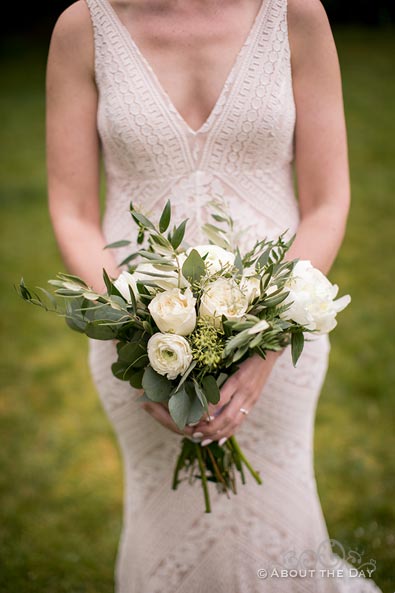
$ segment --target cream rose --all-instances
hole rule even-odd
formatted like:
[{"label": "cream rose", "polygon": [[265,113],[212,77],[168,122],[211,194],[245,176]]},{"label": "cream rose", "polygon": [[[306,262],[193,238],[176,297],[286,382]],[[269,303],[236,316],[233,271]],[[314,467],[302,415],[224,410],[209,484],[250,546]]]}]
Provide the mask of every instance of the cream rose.
[{"label": "cream rose", "polygon": [[192,353],[188,342],[183,336],[166,333],[156,333],[149,339],[147,347],[148,355],[151,366],[158,374],[167,376],[170,381],[176,378],[176,377],[185,373],[192,361]]},{"label": "cream rose", "polygon": [[295,266],[292,275],[284,288],[290,292],[283,304],[290,304],[290,308],[280,315],[281,317],[288,320],[290,319],[310,330],[315,330],[318,335],[329,333],[337,324],[336,317],[337,313],[341,311],[350,303],[351,299],[349,295],[344,296],[340,299],[334,300],[338,292],[338,286],[332,284],[322,272],[312,266],[311,262],[306,260],[301,260]]},{"label": "cream rose", "polygon": [[148,308],[156,324],[161,332],[170,332],[184,336],[189,334],[195,329],[196,321],[196,310],[195,308],[196,300],[189,288],[183,293],[180,289],[174,288],[157,294],[149,304]]},{"label": "cream rose", "polygon": [[205,289],[202,295],[199,313],[199,317],[206,317],[210,318],[216,327],[220,327],[222,314],[231,320],[240,319],[246,312],[249,304],[248,299],[243,293],[240,288],[234,280],[226,278],[218,278]]},{"label": "cream rose", "polygon": [[209,274],[213,274],[219,271],[226,266],[233,265],[235,260],[235,255],[232,253],[218,246],[209,244],[207,245],[200,245],[189,248],[186,252],[187,256],[193,249],[197,251],[201,257],[207,256],[204,261],[205,261],[206,269]]}]

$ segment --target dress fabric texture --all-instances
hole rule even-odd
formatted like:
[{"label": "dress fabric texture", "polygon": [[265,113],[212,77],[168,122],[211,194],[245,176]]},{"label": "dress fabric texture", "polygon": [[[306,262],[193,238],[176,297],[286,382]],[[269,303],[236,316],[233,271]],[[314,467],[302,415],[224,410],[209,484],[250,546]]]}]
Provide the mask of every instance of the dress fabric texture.
[{"label": "dress fabric texture", "polygon": [[[258,578],[259,568],[323,568],[314,557],[329,539],[319,502],[313,468],[313,430],[316,405],[327,367],[329,342],[326,336],[309,341],[295,370],[287,347],[279,358],[257,404],[237,433],[238,440],[254,467],[260,471],[265,484],[258,486],[249,475],[237,495],[228,499],[211,484],[212,514],[205,514],[200,484],[181,484],[176,492],[171,489],[172,473],[181,438],[160,425],[135,402],[136,394],[129,384],[113,377],[110,366],[116,358],[114,343],[90,340],[90,366],[99,395],[119,442],[124,468],[124,518],[115,571],[116,593],[273,593],[277,592],[372,593],[380,590],[368,579],[320,577],[317,573],[308,576]],[[299,224],[299,208],[294,194],[292,165],[295,115],[287,22],[287,0],[264,0],[245,41],[240,50],[211,114],[198,131],[192,130],[173,105],[150,66],[108,0],[87,0],[93,26],[95,45],[95,74],[99,96],[97,120],[105,167],[107,190],[103,229],[107,242],[136,238],[136,228],[129,214],[130,199],[156,221],[167,199],[171,197],[175,222],[188,218],[187,235],[189,243],[207,243],[200,226],[209,219],[208,201],[219,196],[226,201],[240,233],[240,248],[251,247],[256,239],[275,238],[286,230],[292,236]],[[348,570],[349,565],[330,552],[322,566]],[[119,262],[133,246],[116,251]]]}]

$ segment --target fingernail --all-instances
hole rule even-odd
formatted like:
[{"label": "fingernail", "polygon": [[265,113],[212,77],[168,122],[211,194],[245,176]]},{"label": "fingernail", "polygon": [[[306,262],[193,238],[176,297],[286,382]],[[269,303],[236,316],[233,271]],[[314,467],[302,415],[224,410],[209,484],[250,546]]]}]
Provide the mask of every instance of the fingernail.
[{"label": "fingernail", "polygon": [[195,443],[199,443],[201,442],[201,438],[194,438],[192,436],[190,440]]},{"label": "fingernail", "polygon": [[206,439],[201,442],[201,446],[206,446],[213,442],[211,439]]},{"label": "fingernail", "polygon": [[198,422],[190,423],[188,425],[189,427],[193,427],[199,424],[200,421],[196,421]]},{"label": "fingernail", "polygon": [[204,434],[200,432],[196,432],[191,435],[195,438],[200,438],[204,436]]},{"label": "fingernail", "polygon": [[206,422],[209,422],[215,420],[215,416],[209,416],[206,420]]},{"label": "fingernail", "polygon": [[227,437],[224,437],[220,439],[218,443],[220,445],[218,446],[222,446],[227,440]]}]

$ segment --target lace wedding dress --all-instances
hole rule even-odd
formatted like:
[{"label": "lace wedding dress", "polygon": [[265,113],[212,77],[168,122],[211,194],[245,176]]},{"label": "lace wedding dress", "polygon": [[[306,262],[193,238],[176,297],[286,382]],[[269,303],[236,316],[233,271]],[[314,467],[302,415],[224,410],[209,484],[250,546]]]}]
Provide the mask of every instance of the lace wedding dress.
[{"label": "lace wedding dress", "polygon": [[[329,343],[325,336],[308,343],[296,370],[292,366],[289,348],[282,353],[258,402],[238,432],[238,440],[255,468],[259,469],[265,483],[260,487],[251,479],[230,500],[211,488],[213,514],[205,514],[200,484],[181,484],[176,492],[171,490],[173,467],[181,438],[160,425],[137,404],[131,386],[113,377],[109,366],[117,358],[113,342],[90,341],[90,364],[99,395],[119,441],[125,470],[124,521],[116,568],[116,593],[248,593],[277,592],[372,593],[378,590],[370,579],[321,577],[317,568],[344,569],[351,567],[329,552],[324,560],[317,559],[327,545],[328,535],[320,506],[313,469],[313,429],[316,404],[327,367]],[[212,112],[198,131],[191,129],[172,104],[153,71],[108,0],[87,0],[93,25],[95,44],[95,71],[99,97],[97,120],[106,171],[107,196],[103,227],[107,243],[137,235],[128,211],[130,199],[155,220],[167,199],[171,197],[175,220],[189,219],[187,234],[190,242],[207,243],[200,230],[207,217],[207,203],[215,196],[225,199],[242,234],[241,248],[265,237],[275,238],[286,230],[292,235],[298,227],[299,215],[293,187],[292,163],[295,116],[287,25],[287,0],[264,0],[246,40],[240,50]],[[310,575],[259,578],[258,570],[310,568]],[[120,259],[131,250],[127,248],[116,253]]]}]

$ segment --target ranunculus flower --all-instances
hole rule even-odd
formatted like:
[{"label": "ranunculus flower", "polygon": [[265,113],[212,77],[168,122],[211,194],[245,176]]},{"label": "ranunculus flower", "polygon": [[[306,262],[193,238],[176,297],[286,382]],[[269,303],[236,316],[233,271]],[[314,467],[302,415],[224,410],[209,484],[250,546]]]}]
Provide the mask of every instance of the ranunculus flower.
[{"label": "ranunculus flower", "polygon": [[121,294],[125,301],[129,303],[131,302],[130,292],[129,287],[131,288],[137,300],[138,297],[138,292],[136,283],[136,279],[134,273],[133,275],[126,271],[123,271],[113,283],[114,285]]},{"label": "ranunculus flower", "polygon": [[282,318],[288,320],[290,319],[310,330],[315,330],[318,335],[329,333],[337,324],[336,317],[337,313],[341,311],[350,303],[351,299],[349,295],[344,296],[340,299],[334,300],[338,292],[338,286],[332,284],[322,272],[312,266],[311,262],[306,260],[301,260],[295,266],[290,280],[286,284],[284,288],[290,292],[283,304],[290,304],[290,308],[280,315]]},{"label": "ranunculus flower", "polygon": [[206,255],[205,261],[206,269],[209,274],[214,274],[219,271],[224,267],[228,265],[233,265],[235,260],[235,255],[232,253],[216,245],[207,244],[209,245],[200,245],[189,248],[186,252],[187,256],[193,249],[197,251],[202,258]]},{"label": "ranunculus flower", "polygon": [[170,332],[184,336],[190,334],[195,329],[196,321],[196,311],[195,306],[196,300],[190,289],[186,289],[184,293],[179,288],[174,288],[157,294],[151,301],[148,308],[156,324],[161,332]]},{"label": "ranunculus flower", "polygon": [[249,304],[248,299],[243,293],[238,285],[233,279],[223,278],[219,278],[207,286],[202,295],[199,313],[199,317],[206,317],[210,318],[216,327],[220,327],[222,314],[231,320],[240,319],[246,312]]},{"label": "ranunculus flower", "polygon": [[158,374],[167,376],[170,381],[176,378],[176,377],[185,373],[192,361],[192,355],[190,346],[187,340],[183,337],[179,335],[158,332],[151,337],[148,342],[147,349],[149,360],[152,367]]}]

